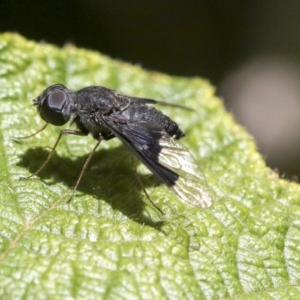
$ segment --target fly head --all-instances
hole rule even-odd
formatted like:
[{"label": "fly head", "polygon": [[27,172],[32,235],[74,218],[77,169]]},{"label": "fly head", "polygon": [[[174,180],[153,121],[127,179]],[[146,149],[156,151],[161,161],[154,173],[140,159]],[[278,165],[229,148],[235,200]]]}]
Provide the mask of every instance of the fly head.
[{"label": "fly head", "polygon": [[70,90],[63,85],[59,84],[56,84],[49,87],[37,98],[33,102],[41,116],[46,122],[56,126],[60,126],[66,124],[70,119],[71,115],[70,111],[70,107],[72,103],[72,95]]}]

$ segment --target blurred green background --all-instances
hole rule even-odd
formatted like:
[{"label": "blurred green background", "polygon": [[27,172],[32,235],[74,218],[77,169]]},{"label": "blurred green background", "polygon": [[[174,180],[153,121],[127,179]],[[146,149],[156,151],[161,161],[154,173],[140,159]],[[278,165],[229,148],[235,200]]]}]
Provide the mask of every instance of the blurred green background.
[{"label": "blurred green background", "polygon": [[233,113],[239,123],[243,124],[256,139],[258,147],[270,166],[279,170],[280,175],[298,180],[300,173],[300,2],[295,0],[287,1],[268,0],[262,1],[160,1],[156,0],[130,1],[79,1],[61,0],[51,1],[1,0],[0,5],[0,32],[8,31],[20,33],[27,38],[54,44],[60,47],[70,42],[79,47],[96,50],[118,59],[140,65],[145,68],[180,76],[198,76],[210,80],[217,88],[217,94],[223,99],[229,111]]}]

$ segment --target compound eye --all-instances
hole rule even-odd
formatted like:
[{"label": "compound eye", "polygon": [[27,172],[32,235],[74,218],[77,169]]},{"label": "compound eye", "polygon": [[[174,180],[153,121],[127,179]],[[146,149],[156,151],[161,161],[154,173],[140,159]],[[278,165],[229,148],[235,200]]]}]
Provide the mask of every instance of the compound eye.
[{"label": "compound eye", "polygon": [[44,99],[41,108],[41,112],[42,116],[46,122],[50,123],[57,126],[63,125],[67,122],[64,117],[63,110],[64,106],[69,103],[67,93],[61,90],[57,90],[48,94]]}]

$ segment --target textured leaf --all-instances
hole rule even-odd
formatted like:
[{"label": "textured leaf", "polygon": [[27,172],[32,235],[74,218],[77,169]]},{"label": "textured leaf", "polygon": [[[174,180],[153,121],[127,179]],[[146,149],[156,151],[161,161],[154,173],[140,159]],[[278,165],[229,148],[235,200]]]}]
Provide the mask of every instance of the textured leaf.
[{"label": "textured leaf", "polygon": [[[237,125],[214,94],[214,89],[207,81],[196,78],[177,78],[145,70],[90,51],[81,50],[71,45],[61,49],[42,43],[33,43],[13,34],[0,35],[0,263],[0,296],[4,299],[69,299],[73,298],[92,299],[225,299],[300,299],[300,190],[298,185],[279,179],[275,173],[266,167],[251,138],[241,127]],[[59,133],[59,128],[50,126],[38,135],[21,141],[13,141],[10,137],[30,135],[44,125],[31,102],[45,87],[59,82],[73,89],[91,85],[101,85],[114,88],[125,94],[173,102],[195,108],[195,112],[166,107],[159,108],[178,122],[187,135],[183,143],[193,153],[206,177],[214,199],[213,205],[208,210],[185,205],[141,165],[138,170],[151,198],[164,212],[164,217],[148,202],[135,177],[132,156],[117,139],[103,143],[94,157],[71,203],[66,203],[84,162],[96,142],[90,137],[64,136],[54,156],[46,167],[35,179],[19,180],[19,176],[29,176],[44,162]]]}]

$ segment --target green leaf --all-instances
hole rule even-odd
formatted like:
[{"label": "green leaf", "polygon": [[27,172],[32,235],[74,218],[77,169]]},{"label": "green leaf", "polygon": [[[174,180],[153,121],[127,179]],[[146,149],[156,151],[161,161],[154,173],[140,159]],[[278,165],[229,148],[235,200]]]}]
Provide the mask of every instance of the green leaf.
[{"label": "green leaf", "polygon": [[[61,49],[42,43],[34,43],[14,34],[2,34],[0,38],[0,256],[0,299],[101,299],[225,299],[300,299],[300,190],[298,185],[281,180],[273,171],[267,168],[252,139],[225,110],[214,89],[207,81],[197,78],[180,78],[143,70],[142,68],[111,59],[98,53],[84,50],[68,45]],[[193,153],[206,177],[214,199],[213,205],[208,210],[185,205],[141,165],[138,170],[150,197],[166,214],[162,217],[148,201],[135,178],[132,156],[117,139],[103,143],[93,158],[71,203],[67,204],[73,186],[89,153],[96,142],[90,137],[64,136],[50,162],[36,178],[19,181],[19,176],[29,176],[44,162],[61,129],[50,125],[41,133],[29,139],[14,142],[11,137],[26,136],[40,129],[44,124],[30,101],[40,94],[45,87],[60,82],[73,90],[90,85],[100,85],[114,88],[125,94],[172,102],[195,108],[195,112],[166,107],[159,108],[179,123],[187,136],[182,142]]]}]

